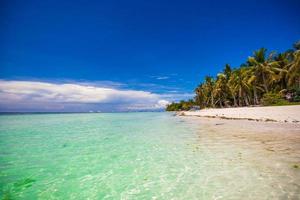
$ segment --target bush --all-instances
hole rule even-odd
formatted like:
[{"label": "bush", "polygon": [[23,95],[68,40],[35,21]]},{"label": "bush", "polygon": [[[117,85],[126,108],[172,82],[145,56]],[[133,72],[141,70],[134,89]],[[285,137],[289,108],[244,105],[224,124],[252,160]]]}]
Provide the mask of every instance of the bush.
[{"label": "bush", "polygon": [[298,89],[300,88],[296,89],[295,94],[293,98],[293,101],[296,102],[300,102],[300,89]]},{"label": "bush", "polygon": [[284,99],[283,98],[280,94],[272,92],[269,92],[264,94],[262,99],[262,103],[264,106],[275,105],[282,105],[289,104],[287,103],[289,102]]},{"label": "bush", "polygon": [[293,102],[300,102],[300,95],[298,95],[293,98]]},{"label": "bush", "polygon": [[172,102],[171,104],[167,105],[166,110],[167,111],[183,111],[190,110],[195,104],[193,100],[188,100],[190,101],[181,101],[178,103]]}]

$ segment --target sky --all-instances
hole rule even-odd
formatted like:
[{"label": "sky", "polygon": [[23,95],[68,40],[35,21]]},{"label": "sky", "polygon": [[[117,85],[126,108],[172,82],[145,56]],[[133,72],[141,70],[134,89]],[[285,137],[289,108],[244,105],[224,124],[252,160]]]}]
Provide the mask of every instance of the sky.
[{"label": "sky", "polygon": [[214,75],[222,70],[226,62],[236,68],[255,50],[262,47],[280,52],[292,48],[292,44],[300,39],[300,23],[299,0],[263,0],[257,1],[249,0],[205,1],[197,0],[173,1],[159,0],[144,1],[138,0],[101,0],[95,1],[29,0],[25,1],[1,0],[0,7],[0,112],[79,112],[98,111],[107,112],[128,111],[161,110],[170,102],[193,97],[194,89],[203,79],[205,75]]}]

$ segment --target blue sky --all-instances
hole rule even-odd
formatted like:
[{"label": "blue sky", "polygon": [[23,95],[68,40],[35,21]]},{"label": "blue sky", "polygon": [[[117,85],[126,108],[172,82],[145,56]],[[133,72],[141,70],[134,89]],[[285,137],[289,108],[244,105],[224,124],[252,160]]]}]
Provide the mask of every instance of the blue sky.
[{"label": "blue sky", "polygon": [[[113,111],[160,109],[169,101],[184,99],[191,97],[194,89],[205,75],[214,75],[221,70],[226,63],[237,66],[246,60],[253,50],[263,47],[272,50],[282,51],[291,48],[292,44],[300,38],[299,12],[300,2],[296,0],[264,0],[257,2],[248,0],[240,1],[218,1],[214,0],[206,1],[167,1],[163,0],[141,1],[119,1],[114,0],[102,1],[40,1],[36,0],[18,1],[1,1],[0,16],[0,96],[0,111],[86,111],[90,110]],[[69,83],[74,87],[83,86],[88,88],[80,88],[77,92],[80,98],[68,98],[70,94],[63,93],[59,88],[69,88]],[[82,100],[90,91],[88,87],[94,87],[95,96],[102,96],[91,101]],[[124,91],[133,95],[130,91],[138,92],[137,97],[133,98],[122,96]],[[50,84],[46,93],[41,93],[40,84]],[[106,88],[113,89],[116,93],[102,93]],[[141,93],[149,93],[151,97],[140,98]],[[46,98],[45,94],[52,94],[51,98]],[[103,94],[107,99],[103,101]]]}]

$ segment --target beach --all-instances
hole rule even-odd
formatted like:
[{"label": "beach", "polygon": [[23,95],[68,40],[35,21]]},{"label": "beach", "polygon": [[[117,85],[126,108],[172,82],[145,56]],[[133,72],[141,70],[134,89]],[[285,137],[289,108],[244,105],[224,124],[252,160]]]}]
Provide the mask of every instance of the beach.
[{"label": "beach", "polygon": [[211,118],[215,118],[244,120],[265,121],[281,122],[292,123],[300,123],[300,105],[295,105],[293,106],[276,106],[256,107],[252,107],[222,108],[218,108],[204,109],[197,111],[181,111],[177,113],[178,115],[191,116],[204,117]]},{"label": "beach", "polygon": [[[199,135],[200,144],[205,144],[205,148],[211,150],[218,160],[222,161],[219,165],[224,166],[228,165],[233,167],[236,171],[231,174],[234,178],[239,173],[241,185],[248,184],[251,185],[255,183],[259,185],[261,181],[268,179],[267,187],[273,188],[264,190],[269,194],[259,195],[253,190],[254,197],[245,195],[243,199],[299,199],[300,183],[300,178],[299,174],[300,166],[300,106],[279,106],[275,107],[249,107],[235,108],[213,109],[207,109],[199,111],[192,111],[177,113],[178,117],[192,123],[200,124]],[[247,173],[253,173],[252,178],[247,177]],[[236,152],[231,154],[226,154],[231,150]],[[203,134],[203,130],[206,130],[206,134]],[[252,189],[256,190],[254,185]],[[237,153],[237,156],[232,156]]]},{"label": "beach", "polygon": [[[275,123],[250,121],[246,120],[227,120],[215,118],[184,117],[180,116],[180,118],[185,119],[193,123],[200,124],[199,135],[199,140],[201,144],[205,144],[205,148],[214,154],[221,163],[217,163],[217,165],[226,166],[230,166],[237,171],[233,171],[231,175],[235,178],[239,173],[240,177],[241,186],[248,187],[243,184],[260,184],[260,182],[267,179],[269,185],[272,189],[269,194],[254,197],[245,195],[244,199],[299,199],[300,183],[300,178],[299,174],[300,166],[300,124],[294,123],[285,123],[279,122]],[[252,173],[252,179],[248,179],[247,174]],[[229,151],[233,151],[235,153],[228,154]],[[206,129],[206,133],[202,132]],[[293,191],[290,193],[286,191]]]}]

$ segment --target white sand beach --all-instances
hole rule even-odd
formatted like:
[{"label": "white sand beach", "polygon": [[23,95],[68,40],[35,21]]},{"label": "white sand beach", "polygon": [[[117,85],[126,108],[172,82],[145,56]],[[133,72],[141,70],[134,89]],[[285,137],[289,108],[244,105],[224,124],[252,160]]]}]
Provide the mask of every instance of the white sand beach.
[{"label": "white sand beach", "polygon": [[[205,118],[193,116],[189,117],[179,116],[183,120],[191,124],[196,123],[200,125],[199,132],[199,140],[201,145],[199,148],[202,152],[207,151],[211,152],[217,160],[216,165],[227,166],[232,166],[233,172],[225,175],[235,176],[237,171],[240,176],[236,181],[242,180],[242,184],[248,182],[250,186],[254,181],[257,185],[261,180],[267,180],[271,182],[267,183],[274,189],[269,193],[261,194],[256,198],[252,196],[245,197],[242,199],[298,199],[300,176],[299,177],[300,162],[300,123],[279,123],[260,122],[244,120],[225,120],[217,118]],[[247,176],[250,172],[253,179],[250,182]],[[289,194],[283,191],[294,191]],[[255,195],[255,191],[251,194]],[[231,151],[231,154],[226,154]],[[265,182],[263,185],[266,186]]]},{"label": "white sand beach", "polygon": [[179,115],[187,116],[208,117],[212,118],[233,119],[240,119],[260,121],[270,121],[279,122],[296,123],[300,123],[300,105],[294,105],[292,106],[278,106],[256,107],[247,107],[229,108],[207,109],[196,111],[183,111],[176,113]]}]

